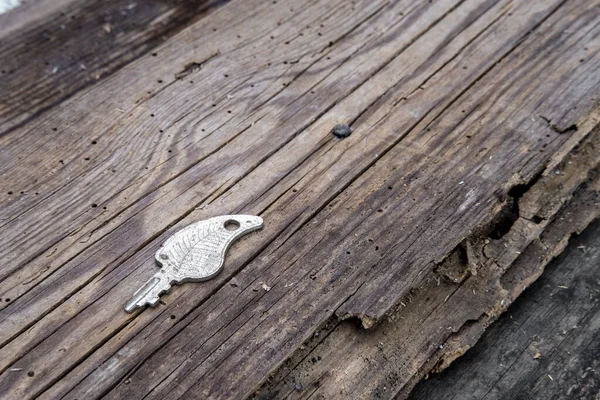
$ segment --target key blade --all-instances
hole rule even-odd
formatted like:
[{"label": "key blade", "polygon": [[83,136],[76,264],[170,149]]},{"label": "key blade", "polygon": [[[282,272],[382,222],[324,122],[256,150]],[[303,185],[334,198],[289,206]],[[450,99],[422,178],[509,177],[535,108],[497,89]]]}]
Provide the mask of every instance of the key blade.
[{"label": "key blade", "polygon": [[160,295],[168,291],[172,285],[163,277],[158,276],[158,274],[148,280],[141,288],[137,290],[129,301],[125,304],[125,312],[132,313],[135,309],[143,307],[147,305],[153,307],[158,303]]}]

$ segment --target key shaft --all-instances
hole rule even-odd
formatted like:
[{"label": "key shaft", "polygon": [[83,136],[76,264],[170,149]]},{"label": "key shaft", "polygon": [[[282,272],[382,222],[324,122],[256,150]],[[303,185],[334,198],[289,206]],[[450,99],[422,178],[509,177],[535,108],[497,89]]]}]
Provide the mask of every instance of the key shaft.
[{"label": "key shaft", "polygon": [[153,307],[158,303],[161,294],[169,291],[171,287],[170,280],[162,271],[156,274],[145,283],[141,288],[137,290],[129,301],[125,304],[125,310],[130,313],[136,309],[147,305]]}]

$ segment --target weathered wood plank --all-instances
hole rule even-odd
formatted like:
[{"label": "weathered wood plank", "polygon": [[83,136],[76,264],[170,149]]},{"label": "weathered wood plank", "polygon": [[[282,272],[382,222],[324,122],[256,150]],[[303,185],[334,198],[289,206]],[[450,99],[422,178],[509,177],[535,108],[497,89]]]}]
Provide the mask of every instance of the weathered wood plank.
[{"label": "weathered wood plank", "polygon": [[[98,261],[103,262],[101,260],[103,256],[102,257],[86,261],[85,265],[80,265],[81,271],[85,271],[85,273],[90,273],[88,272],[94,273],[93,265],[98,265]],[[402,41],[411,41],[410,37],[414,34],[414,31],[412,31],[408,30],[406,36],[402,36],[398,37],[398,40],[401,44]],[[52,332],[53,328],[46,325],[39,330],[43,335],[47,335]],[[119,235],[114,235],[115,239],[114,244],[119,245],[127,244],[125,241],[125,244],[121,238],[122,233]],[[48,293],[42,293],[44,294],[38,297],[37,297],[42,304],[48,304],[48,297],[45,295]],[[19,317],[16,319],[18,319],[22,322],[23,322],[23,318],[26,314],[24,313],[22,309],[18,312]],[[280,174],[276,171],[272,171],[269,175],[274,177],[272,178],[277,180],[281,179],[276,175]],[[59,281],[55,287],[55,289],[61,287],[64,289],[64,279],[63,281]],[[430,18],[436,15],[435,13],[430,13],[425,19],[424,17],[424,22],[427,23],[429,17]],[[335,76],[336,81],[342,78],[346,78],[341,74],[337,76]],[[182,201],[182,205],[187,200],[188,204],[185,204],[186,210],[189,206],[189,200],[185,199]],[[420,28],[418,24],[416,29],[427,29],[427,25],[423,26],[422,24]],[[317,144],[320,139],[322,132],[314,132],[319,135],[316,139],[317,139]],[[60,326],[61,322],[58,320],[54,320],[53,324],[59,324],[54,326]],[[353,99],[358,100],[362,101],[360,102],[365,102],[365,98],[360,98],[356,97]],[[259,181],[264,180],[264,176],[254,177],[252,178],[255,179],[259,178]],[[29,334],[34,334],[36,330],[28,330]],[[283,229],[286,225],[280,224],[280,228],[278,229]],[[37,312],[41,311],[39,308],[40,303],[38,302],[37,306],[38,306]],[[395,42],[397,43],[392,42],[391,45],[397,45],[399,43]],[[415,26],[413,20],[409,20],[410,23],[413,23],[413,26]],[[356,69],[355,68],[354,66],[348,66],[348,68]],[[289,158],[289,154],[285,154],[285,158]],[[170,223],[170,220],[166,220],[166,224]],[[399,29],[403,29],[405,27],[401,26],[400,25]],[[31,301],[29,299],[28,301],[29,305],[31,305]],[[335,189],[331,189],[332,192],[335,193]],[[111,249],[108,251],[115,251],[115,249]],[[15,287],[11,285],[11,286],[7,285],[6,287]],[[85,255],[81,258],[85,260]],[[443,12],[444,8],[439,9]],[[76,280],[74,284],[78,285]],[[377,50],[381,51],[381,47]],[[364,56],[368,57],[368,53]],[[131,290],[132,289],[128,288],[127,291]],[[370,33],[367,30],[366,34]],[[397,15],[395,13],[391,15]],[[390,45],[390,51],[392,48]],[[330,126],[328,122],[327,126]],[[153,232],[149,232],[150,235]],[[81,281],[85,283],[85,280]],[[68,306],[66,309],[70,309]],[[420,32],[417,30],[416,33]],[[58,301],[61,302],[60,298]],[[96,251],[98,250],[94,250],[94,252]],[[65,308],[63,308],[64,312]],[[347,78],[346,81],[347,83]],[[15,316],[16,318],[16,313]]]},{"label": "weathered wood plank", "polygon": [[[265,176],[272,176],[276,183],[276,181],[280,180],[279,173],[281,173],[277,170],[272,170],[274,164],[270,163],[263,169],[259,170],[257,174],[252,177],[252,184],[248,184],[242,185],[247,187],[253,184],[257,184],[265,180]],[[189,206],[189,202],[193,200],[194,193],[187,194],[184,192],[188,191],[188,187],[185,186],[179,189],[185,193],[174,192],[171,196],[167,201],[157,205],[159,207],[155,209],[158,210],[166,204],[175,200],[179,195],[183,194],[189,197],[184,197],[181,202],[182,206],[182,212],[186,212]],[[322,136],[322,131],[315,130],[314,143],[318,146]],[[119,238],[119,235],[122,235],[122,232],[119,232],[118,235],[114,235],[115,239],[113,243],[117,246],[127,245],[127,243],[123,243]],[[289,215],[282,221],[279,229],[283,229],[292,220]],[[324,183],[328,186],[322,190],[328,189],[331,193],[335,193],[335,189],[330,187],[332,186],[327,178]],[[269,204],[273,199],[275,194],[273,194],[270,199],[268,198],[263,200],[263,206]],[[289,153],[285,151],[281,153],[281,157],[289,158]],[[261,188],[262,187],[270,188],[270,183],[266,182],[261,184]],[[360,101],[364,101],[363,96],[357,96],[353,99]],[[248,193],[247,195],[251,200],[253,195],[254,196],[256,192],[252,193]],[[238,198],[237,200],[239,205],[241,201],[249,201],[242,198]],[[23,322],[23,314],[22,311],[19,315],[19,319]],[[323,193],[317,192],[311,196],[317,196]],[[296,143],[294,147],[296,153],[298,149]],[[314,147],[308,147],[307,150],[312,151]],[[48,296],[42,296],[47,302]],[[64,287],[64,281],[59,285]],[[89,269],[90,264],[84,268]],[[171,220],[166,220],[167,225]],[[162,193],[168,193],[168,190],[166,190]],[[281,160],[280,158],[276,158],[277,161]],[[290,182],[285,182],[287,186]],[[169,187],[166,189],[170,189],[173,187]],[[153,231],[148,233],[153,234]],[[271,225],[274,224],[272,220]],[[97,261],[90,261],[94,263]],[[293,167],[294,163],[290,166]],[[357,154],[358,157],[361,154]],[[304,208],[302,205],[302,211]],[[97,247],[94,251],[97,251]],[[302,156],[302,153],[299,155]],[[309,143],[311,146],[313,145]],[[331,172],[333,173],[333,169]],[[281,164],[278,165],[281,166]],[[189,182],[189,180],[186,181]]]},{"label": "weathered wood plank", "polygon": [[[246,82],[234,92],[222,73],[231,62],[223,47],[227,42],[220,43],[222,57],[213,57],[220,49],[202,49],[207,53],[197,58],[186,53],[183,61],[172,54],[165,54],[166,59],[174,58],[172,70],[179,73],[192,62],[207,58],[218,64],[198,72],[201,85],[197,88],[174,78],[174,72],[167,79],[177,88],[141,100],[179,104],[184,93],[190,108],[167,116],[151,117],[150,105],[135,106],[137,129],[131,129],[132,116],[120,112],[118,103],[137,102],[139,93],[120,93],[116,96],[100,88],[91,92],[82,111],[86,114],[78,125],[52,133],[53,116],[10,138],[24,143],[14,143],[7,138],[5,157],[21,152],[28,154],[23,163],[4,169],[2,187],[14,187],[13,193],[25,190],[23,195],[9,198],[1,216],[9,221],[3,225],[11,232],[1,237],[12,244],[3,255],[11,267],[1,272],[2,279],[22,265],[32,254],[57,251],[78,241],[95,241],[91,235],[115,218],[128,219],[146,206],[127,211],[132,205],[148,202],[150,196],[162,197],[171,190],[156,194],[151,193],[177,179],[178,190],[171,197],[187,192],[193,183],[198,184],[197,190],[202,196],[190,193],[185,206],[178,215],[169,217],[168,225],[190,210],[189,201],[197,204],[220,188],[224,189],[249,172],[238,166],[232,166],[225,172],[230,160],[259,147],[258,139],[268,135],[273,144],[254,156],[247,164],[257,163],[286,143],[300,127],[309,123],[339,100],[339,94],[352,90],[386,61],[354,71],[354,79],[344,79],[344,74],[352,69],[351,64],[336,72],[337,64],[370,43],[355,39],[336,47],[333,59],[325,54],[317,54],[314,59],[288,65],[288,61],[273,62],[273,68],[254,64],[257,44],[250,42],[239,55],[241,63],[250,63],[262,72],[254,77],[259,83]],[[307,59],[322,50],[328,50],[328,43],[346,34],[357,22],[349,18],[359,17],[348,6],[341,9],[332,8],[338,19],[335,37],[306,39],[307,49],[297,48],[297,57],[306,52]],[[228,105],[216,111],[211,99],[201,105],[202,111],[194,109],[199,106],[195,100],[207,86]],[[293,89],[284,90],[285,76],[275,83],[270,81],[289,69],[303,77]],[[123,72],[106,84],[123,86],[128,79],[141,75],[137,70]],[[253,33],[247,23],[226,35],[236,38],[230,46],[239,45],[238,32]],[[261,46],[266,48],[264,56],[272,52],[273,40],[263,33]],[[100,132],[91,140],[82,140],[80,132],[86,130],[107,132],[104,138]],[[428,26],[418,25],[399,40],[408,41]],[[138,67],[146,72],[157,62],[148,55]],[[198,182],[199,170],[206,176],[210,170],[220,170],[220,175],[213,174],[210,181]],[[230,70],[231,78],[239,79],[247,65],[234,63],[236,75]],[[100,116],[108,113],[118,121],[117,126],[105,124]],[[84,189],[71,180],[72,175],[90,182]],[[66,113],[71,116],[80,101],[69,101]],[[364,7],[361,18],[368,18],[378,7]],[[264,104],[274,96],[273,103],[253,111],[252,101]],[[196,32],[198,43],[204,43],[204,35],[213,30],[206,26],[206,31]],[[189,32],[180,35],[182,48],[187,48]],[[301,22],[291,20],[280,29],[286,31]],[[293,101],[298,108],[292,112],[281,107]],[[248,150],[248,142],[240,144],[249,135],[255,146]],[[312,63],[316,63],[310,75],[301,73]],[[402,16],[395,15],[382,29],[399,20]],[[319,83],[321,87],[307,93],[306,88]],[[160,52],[175,51],[175,46],[167,46]],[[48,222],[42,226],[36,223],[41,216]],[[272,129],[280,129],[282,133],[273,138]],[[76,215],[66,224],[60,222],[70,215]],[[18,231],[23,237],[17,241],[12,238]],[[328,95],[323,92],[325,87],[336,91]],[[52,226],[58,223],[62,223],[60,233]],[[117,97],[116,103],[106,104],[111,97]],[[305,10],[311,18],[316,8]],[[288,6],[284,4],[282,13],[289,14]],[[322,107],[309,106],[318,100]],[[131,82],[126,88],[139,89]],[[133,151],[140,157],[132,162]],[[46,156],[50,150],[54,156],[51,160]],[[97,210],[90,210],[92,204],[98,204]],[[311,35],[320,38],[317,34],[318,26]],[[303,96],[302,102],[296,101],[296,96]],[[68,239],[66,232],[77,236]],[[148,79],[142,79],[143,85],[148,85]],[[255,91],[259,97],[248,97]],[[146,140],[144,135],[151,135],[152,140]],[[368,29],[361,38],[367,39]],[[450,6],[440,5],[442,11]],[[78,234],[84,225],[87,230]],[[239,135],[243,136],[230,144]]]},{"label": "weathered wood plank", "polygon": [[[390,243],[398,243],[398,232],[388,231],[390,223],[378,217],[377,206],[381,206],[381,192],[376,196],[365,197],[365,185],[373,185],[372,174],[378,174],[381,180],[377,183],[389,193],[385,183],[386,171],[400,163],[399,170],[406,174],[412,171],[392,150],[352,186],[341,194],[337,203],[314,218],[316,222],[305,226],[270,257],[258,263],[251,263],[235,277],[243,290],[224,286],[189,316],[195,319],[179,333],[177,337],[157,352],[133,374],[129,385],[120,385],[113,395],[117,397],[150,389],[150,395],[157,398],[185,396],[233,396],[245,394],[255,380],[265,376],[273,364],[278,364],[342,303],[344,299],[363,283],[360,276],[370,269],[372,260],[364,255],[374,250],[367,240],[373,233],[385,232]],[[493,98],[491,102],[503,109],[496,116],[494,106],[490,109],[480,105],[481,110],[502,120],[502,113],[507,112],[514,118],[515,108],[528,115],[523,121],[531,121],[532,110],[519,107],[519,98],[508,92],[514,108],[507,111],[503,101]],[[581,3],[564,14],[559,14],[545,25],[549,35],[573,20],[570,12],[581,12]],[[425,201],[428,197],[408,195],[395,202],[396,209],[388,211],[388,221],[402,220],[402,214],[409,214],[403,209],[402,200],[410,202],[414,214],[413,197]],[[450,171],[445,176],[450,182],[430,182],[446,193],[452,193],[460,179],[448,179],[456,172]],[[257,282],[259,276],[274,288],[260,296],[252,292],[252,282]],[[441,221],[441,227],[449,230],[449,237],[461,237],[449,229],[456,225],[456,219],[446,219],[439,215],[434,220]],[[543,83],[532,85],[540,91],[537,95],[528,90],[524,104],[535,104],[535,98],[545,91]],[[179,359],[181,363],[175,372],[161,362],[168,355],[171,361]],[[517,156],[510,161],[518,165],[522,159],[518,149],[511,146],[509,154]],[[431,143],[429,147],[425,145],[424,153],[434,156],[439,143]],[[227,376],[232,386],[224,388],[217,383],[219,376]],[[502,67],[488,79],[495,82],[503,78]],[[357,222],[351,215],[370,215],[375,217]],[[491,84],[484,79],[481,84],[487,94]],[[413,169],[423,168],[423,164],[411,159]],[[425,246],[423,242],[416,244],[420,248],[431,248],[431,237]],[[207,321],[211,324],[211,332],[199,332],[207,327]],[[222,331],[214,337],[212,329],[221,327]],[[533,57],[527,61],[539,66],[538,61]],[[289,312],[289,304],[295,304],[295,312]],[[503,154],[497,146],[493,155]],[[515,174],[505,170],[507,179]],[[487,128],[503,131],[498,125]],[[536,140],[535,134],[523,140]],[[482,134],[493,143],[495,138]],[[417,194],[424,188],[416,187]],[[449,169],[447,164],[442,166],[443,170]],[[441,175],[428,173],[428,177]],[[284,287],[293,284],[292,290]],[[516,129],[511,125],[505,129]],[[452,216],[456,208],[452,205]],[[389,267],[390,263],[379,263]],[[481,183],[472,187],[485,186]],[[459,152],[454,159],[460,159]],[[444,238],[436,238],[437,243]],[[388,181],[398,182],[397,178]],[[391,251],[404,251],[397,248]]]},{"label": "weathered wood plank", "polygon": [[506,314],[486,331],[480,342],[441,374],[432,376],[416,387],[410,399],[456,399],[519,398],[524,394],[533,399],[566,398],[593,399],[600,391],[598,364],[600,357],[600,330],[597,322],[600,318],[599,286],[600,266],[600,223],[595,222],[581,236],[571,240],[565,253],[547,267],[543,275],[509,309]]},{"label": "weathered wood plank", "polygon": [[[10,232],[1,239],[14,245],[5,254],[11,266],[4,274],[0,292],[11,299],[0,313],[3,323],[2,368],[27,364],[36,378],[4,372],[0,388],[24,396],[98,396],[114,389],[112,396],[147,393],[157,397],[207,392],[215,396],[241,395],[250,391],[364,283],[385,275],[385,268],[403,271],[396,299],[380,290],[381,307],[365,312],[366,297],[358,302],[365,326],[381,316],[439,260],[476,226],[487,223],[501,207],[511,186],[529,181],[546,165],[554,152],[568,152],[574,132],[560,127],[579,124],[596,103],[589,98],[599,85],[592,73],[598,62],[591,2],[531,4],[487,1],[444,2],[426,4],[368,2],[355,6],[331,2],[329,15],[320,4],[308,4],[299,14],[289,10],[291,4],[232,3],[216,11],[213,20],[233,21],[240,16],[269,11],[270,19],[227,24],[218,48],[209,42],[200,59],[181,55],[192,35],[198,42],[211,27],[193,25],[159,50],[174,56],[171,63],[152,66],[149,57],[140,59],[93,89],[26,127],[28,135],[7,135],[5,157],[28,148],[27,163],[41,167],[36,171],[26,165],[13,168],[8,183],[44,187],[48,194],[42,202],[26,196],[8,201]],[[168,307],[129,316],[121,312],[122,301],[152,272],[147,263],[159,242],[180,226],[209,215],[237,210],[262,214],[268,222],[264,232],[239,243],[224,275],[204,285],[186,285],[165,298]],[[157,94],[140,99],[135,92],[163,74],[171,81]],[[341,142],[327,134],[335,122],[352,122],[356,133]],[[548,94],[564,89],[578,110],[567,114]],[[78,154],[57,171],[47,155],[69,156],[68,144]],[[57,141],[49,146],[37,128],[54,126],[61,119],[61,134],[44,131]],[[197,82],[220,101],[191,105],[200,92]],[[38,226],[40,216],[59,223],[64,232],[49,238],[52,225]],[[192,61],[203,67],[183,80],[174,77]],[[254,32],[264,34],[246,47],[233,37]],[[93,147],[80,132],[104,126]],[[216,388],[210,376],[232,376],[231,387]],[[294,38],[294,47],[269,37],[273,31]],[[539,72],[559,65],[554,82],[539,76]],[[566,37],[555,36],[574,20],[579,29]],[[589,59],[582,63],[572,57],[586,44]],[[337,24],[323,36],[317,15],[326,27],[334,17]],[[236,92],[224,81],[230,76],[242,81]],[[123,84],[149,66],[149,76]],[[271,61],[272,66],[256,65],[256,54]],[[421,263],[398,263],[400,253]],[[263,294],[259,281],[270,283],[273,289]],[[587,80],[557,79],[576,74]],[[127,384],[122,380],[143,363]],[[298,305],[298,314],[290,314],[290,304]],[[39,172],[56,171],[49,180]],[[534,30],[536,39],[521,41]],[[217,371],[210,372],[212,362],[220,363]],[[338,315],[356,315],[351,308]],[[482,192],[468,196],[473,186]],[[112,117],[114,125],[101,124]]]},{"label": "weathered wood plank", "polygon": [[[63,2],[49,3],[37,0],[32,4],[24,3],[24,10],[13,10],[18,16],[0,16],[0,26],[4,17],[14,22],[0,31],[0,88],[2,95],[0,102],[0,136],[84,88],[99,81],[158,45],[193,21],[197,21],[213,8],[224,2],[199,0],[179,1],[158,0],[138,2],[119,0],[104,1]],[[27,23],[18,20],[22,14]]]},{"label": "weathered wood plank", "polygon": [[[600,142],[600,126],[597,126],[592,142],[588,141],[560,164],[562,175],[549,174],[536,183],[526,195],[549,186],[558,186],[567,178],[574,179],[582,171],[595,164],[596,170],[585,185],[580,186],[567,206],[545,228],[539,239],[526,248],[512,265],[505,267],[489,264],[479,269],[477,275],[470,275],[468,262],[461,261],[456,270],[466,270],[463,280],[453,281],[441,273],[430,273],[424,284],[404,299],[399,309],[375,328],[368,330],[359,329],[353,321],[334,321],[318,331],[303,350],[298,350],[256,394],[255,398],[306,398],[323,399],[340,397],[351,398],[405,398],[414,384],[431,370],[438,371],[444,368],[473,345],[489,324],[523,291],[539,276],[548,262],[562,251],[572,233],[582,231],[600,212],[600,178],[598,167],[600,159],[594,150]],[[465,360],[460,371],[462,377],[448,387],[446,379],[435,379],[438,383],[421,385],[422,389],[417,389],[416,398],[482,398],[494,381],[489,375],[477,379],[479,368]],[[479,361],[494,363],[493,372],[512,364],[502,355],[506,349],[499,349],[498,357]],[[511,232],[523,234],[522,227],[515,223],[505,237],[515,236]],[[515,398],[514,393],[498,391],[507,398]],[[524,335],[518,342],[529,342],[530,336]],[[520,204],[528,202],[526,198],[521,198]],[[506,344],[514,338],[506,337]]]}]

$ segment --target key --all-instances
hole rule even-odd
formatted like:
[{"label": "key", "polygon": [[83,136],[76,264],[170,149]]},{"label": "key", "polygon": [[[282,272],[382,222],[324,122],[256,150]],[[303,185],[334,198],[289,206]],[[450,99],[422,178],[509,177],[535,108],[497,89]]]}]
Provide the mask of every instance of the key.
[{"label": "key", "polygon": [[217,275],[222,269],[226,252],[234,241],[247,234],[263,228],[263,221],[260,217],[248,215],[225,215],[194,223],[177,232],[167,240],[155,254],[156,261],[162,269],[149,279],[133,296],[125,305],[125,311],[130,313],[139,308],[146,306],[155,307],[161,295],[168,292],[174,284],[180,284],[186,282],[198,282],[210,279]]}]

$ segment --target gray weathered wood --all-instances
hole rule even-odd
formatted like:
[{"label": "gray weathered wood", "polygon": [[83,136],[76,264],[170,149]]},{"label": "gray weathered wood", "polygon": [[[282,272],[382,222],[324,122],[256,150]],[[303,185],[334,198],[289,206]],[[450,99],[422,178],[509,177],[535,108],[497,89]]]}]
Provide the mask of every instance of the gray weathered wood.
[{"label": "gray weathered wood", "polygon": [[[119,0],[77,2],[66,0],[54,2],[35,0],[0,16],[0,53],[2,57],[0,64],[0,87],[2,91],[0,102],[0,136],[36,115],[68,98],[87,86],[94,84],[158,45],[193,21],[198,19],[223,1],[190,0],[177,2],[158,0],[140,2]],[[160,55],[154,51],[157,60]]]},{"label": "gray weathered wood", "polygon": [[[521,197],[524,207],[512,222],[520,240],[498,233],[489,257],[505,269],[535,239],[588,176],[590,164],[561,184],[560,192],[529,190],[594,132],[600,77],[593,73],[600,66],[596,5],[592,0],[531,2],[482,0],[421,2],[302,2],[232,1],[186,28],[155,49],[160,58],[147,54],[0,139],[0,185],[9,189],[2,193],[0,252],[6,266],[0,273],[0,322],[0,391],[20,398],[171,397],[228,398],[249,395],[320,327],[339,318],[359,317],[364,327],[374,327],[426,279],[444,258],[469,238],[468,251],[481,251],[487,228],[503,232],[503,223],[494,224]],[[260,215],[265,219],[265,230],[236,244],[222,274],[205,284],[183,285],[164,298],[165,306],[128,316],[121,305],[140,284],[153,274],[152,253],[172,232],[192,222],[216,215],[239,212]],[[335,123],[350,123],[355,133],[342,141],[329,134]],[[419,355],[405,382],[422,372],[427,360]],[[465,322],[457,317],[456,330]]]},{"label": "gray weathered wood", "polygon": [[580,399],[595,399],[600,391],[599,361],[600,357],[600,328],[598,324],[600,317],[600,223],[596,222],[579,237],[573,239],[564,253],[547,267],[543,275],[507,311],[501,319],[490,327],[477,344],[443,373],[434,375],[415,388],[410,399],[514,399],[520,398],[543,399],[567,398]]},{"label": "gray weathered wood", "polygon": [[[299,349],[256,394],[255,398],[311,398],[324,399],[337,397],[352,398],[405,398],[415,383],[424,376],[443,369],[472,346],[496,317],[542,273],[546,264],[563,250],[571,234],[581,232],[600,212],[600,177],[598,168],[599,156],[593,151],[600,142],[600,129],[596,129],[594,141],[589,141],[560,163],[561,175],[550,174],[538,180],[518,202],[523,207],[531,198],[530,194],[575,178],[587,166],[595,165],[595,171],[588,182],[576,191],[571,202],[545,227],[538,239],[525,248],[511,265],[505,267],[492,263],[480,266],[476,275],[469,274],[470,263],[461,259],[457,266],[465,272],[461,281],[451,279],[444,273],[450,268],[439,268],[425,277],[422,284],[402,300],[399,309],[375,327],[366,331],[358,328],[355,321],[330,321],[315,334],[303,349]],[[510,238],[527,235],[517,220],[500,240],[490,240],[490,246],[497,244],[514,251],[515,242],[511,243]],[[460,386],[465,382],[480,385],[466,375],[456,385],[460,398],[469,391],[469,386]],[[444,398],[439,394],[446,389],[443,383],[432,393],[426,392],[422,398]],[[455,261],[449,258],[439,267],[450,267],[444,264]]]}]

